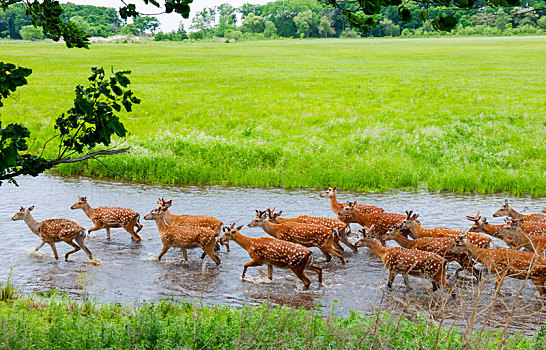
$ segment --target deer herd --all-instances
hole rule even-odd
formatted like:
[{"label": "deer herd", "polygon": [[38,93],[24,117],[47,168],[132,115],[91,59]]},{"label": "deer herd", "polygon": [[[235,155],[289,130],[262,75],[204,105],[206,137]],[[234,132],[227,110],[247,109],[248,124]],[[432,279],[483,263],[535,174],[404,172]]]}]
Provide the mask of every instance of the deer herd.
[{"label": "deer herd", "polygon": [[[256,215],[247,227],[259,227],[270,236],[255,238],[247,237],[240,232],[243,226],[226,226],[219,220],[211,216],[199,215],[174,215],[169,211],[173,201],[160,198],[155,208],[142,218],[155,221],[163,247],[157,258],[159,262],[170,248],[180,248],[186,261],[187,249],[200,248],[204,251],[201,258],[208,256],[218,265],[222,262],[216,253],[223,246],[230,252],[229,241],[233,241],[246,250],[251,259],[243,268],[243,280],[248,267],[267,265],[269,279],[273,279],[273,266],[290,269],[304,283],[304,289],[308,289],[311,283],[304,271],[309,270],[316,272],[321,286],[323,268],[316,265],[311,247],[319,248],[328,263],[333,256],[345,265],[343,244],[356,253],[359,247],[366,246],[383,264],[389,274],[387,286],[391,287],[396,275],[401,274],[407,288],[411,290],[407,275],[423,277],[432,281],[433,291],[442,288],[454,295],[451,284],[446,281],[447,264],[455,261],[459,266],[456,275],[465,270],[472,274],[479,282],[482,278],[482,270],[476,267],[477,262],[496,278],[497,292],[506,277],[533,281],[541,297],[546,295],[546,214],[523,215],[517,212],[505,200],[500,209],[493,213],[494,217],[507,216],[504,224],[492,225],[478,212],[476,216],[466,216],[473,223],[468,232],[446,228],[424,228],[418,220],[419,215],[408,210],[405,215],[396,213],[388,213],[378,206],[359,204],[355,201],[343,204],[337,201],[337,188],[333,187],[319,195],[323,198],[328,198],[330,206],[337,218],[316,217],[304,215],[293,218],[281,217],[282,211],[275,212],[275,208],[255,211]],[[35,250],[39,250],[46,242],[52,248],[54,256],[58,259],[55,243],[63,241],[75,248],[64,255],[65,259],[82,248],[92,261],[94,256],[84,243],[87,233],[105,228],[109,240],[111,228],[124,228],[135,241],[142,241],[139,232],[143,227],[139,213],[127,208],[113,207],[92,208],[85,197],[80,197],[70,209],[82,209],[95,226],[88,229],[69,219],[50,219],[38,221],[30,214],[34,206],[27,208],[21,207],[11,220],[24,220],[32,232],[39,236],[41,241]],[[357,235],[359,239],[353,243],[349,240],[352,222],[362,226]],[[504,241],[508,248],[495,247],[490,236]],[[401,247],[387,247],[386,241],[395,241]]]}]

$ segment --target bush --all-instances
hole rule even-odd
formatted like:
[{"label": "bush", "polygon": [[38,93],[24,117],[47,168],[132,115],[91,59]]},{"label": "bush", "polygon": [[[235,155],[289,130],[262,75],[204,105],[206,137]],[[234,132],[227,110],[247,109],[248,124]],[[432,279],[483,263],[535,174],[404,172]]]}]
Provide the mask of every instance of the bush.
[{"label": "bush", "polygon": [[358,34],[354,29],[350,28],[352,29],[347,29],[343,32],[340,35],[341,38],[356,38],[360,36]]},{"label": "bush", "polygon": [[233,39],[238,41],[242,39],[243,35],[244,34],[240,31],[236,30],[232,31],[228,31],[225,36],[228,39]]},{"label": "bush", "polygon": [[20,33],[21,36],[23,40],[28,40],[33,41],[40,40],[44,39],[44,36],[42,28],[33,26],[34,25],[29,25],[21,28]]},{"label": "bush", "polygon": [[203,40],[205,38],[205,34],[204,31],[200,30],[202,31],[191,32],[189,35],[189,38],[193,40]]}]

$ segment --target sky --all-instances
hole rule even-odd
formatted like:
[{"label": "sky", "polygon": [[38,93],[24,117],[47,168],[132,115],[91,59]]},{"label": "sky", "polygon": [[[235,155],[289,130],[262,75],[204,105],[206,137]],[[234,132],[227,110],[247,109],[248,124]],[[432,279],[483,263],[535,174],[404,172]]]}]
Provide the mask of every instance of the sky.
[{"label": "sky", "polygon": [[[212,7],[217,6],[223,3],[228,3],[235,7],[238,7],[246,3],[257,4],[264,4],[273,0],[194,0],[194,2],[190,5],[191,11],[189,19],[184,19],[178,14],[162,14],[155,17],[161,22],[161,31],[166,32],[170,32],[178,28],[180,22],[181,20],[187,31],[191,23],[191,18],[198,12],[207,7]],[[89,5],[110,7],[117,8],[124,6],[121,0],[60,0],[61,3],[72,3],[84,5]],[[125,1],[128,3],[133,3],[137,5],[137,10],[142,13],[156,13],[161,12],[161,10],[152,5],[145,5],[143,1]]]}]

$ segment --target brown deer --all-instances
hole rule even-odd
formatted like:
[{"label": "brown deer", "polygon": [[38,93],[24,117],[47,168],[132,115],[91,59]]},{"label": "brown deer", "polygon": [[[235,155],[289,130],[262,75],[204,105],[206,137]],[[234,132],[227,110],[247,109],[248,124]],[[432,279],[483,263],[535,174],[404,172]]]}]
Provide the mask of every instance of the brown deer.
[{"label": "brown deer", "polygon": [[332,229],[336,229],[338,233],[334,235],[334,246],[337,250],[344,251],[343,247],[338,243],[341,241],[350,248],[354,253],[358,252],[357,248],[349,241],[347,237],[350,233],[350,226],[340,221],[340,220],[323,217],[316,217],[303,215],[293,218],[281,218],[282,210],[277,213],[274,213],[275,208],[272,210],[267,210],[270,221],[276,224],[280,224],[288,222],[294,222],[299,223],[321,225]]},{"label": "brown deer", "polygon": [[522,221],[519,219],[508,219],[508,217],[505,221],[505,225],[499,230],[499,234],[517,242],[519,246],[524,248],[529,251],[539,255],[546,256],[546,236],[536,236],[527,234],[521,229],[520,225]]},{"label": "brown deer", "polygon": [[242,279],[244,279],[248,267],[253,266],[261,266],[265,263],[268,267],[268,276],[271,281],[273,277],[273,266],[284,268],[290,268],[304,284],[304,288],[306,291],[311,283],[303,271],[307,269],[317,272],[319,279],[319,284],[322,285],[322,268],[313,264],[313,253],[307,248],[302,245],[268,237],[252,238],[245,236],[239,232],[243,226],[236,227],[234,222],[230,228],[224,227],[225,232],[221,239],[222,242],[233,240],[244,249],[247,251],[252,260],[244,265]]},{"label": "brown deer", "polygon": [[[81,208],[94,224],[94,226],[88,230],[88,233],[105,228],[107,233],[107,239],[110,240],[110,228],[117,228],[122,227],[137,241],[141,241],[141,237],[137,233],[144,227],[139,223],[140,216],[138,213],[130,209],[117,207],[100,207],[95,209],[91,208],[87,201],[87,197],[79,197],[78,201],[70,207],[73,210]],[[135,227],[137,228],[135,233]]]},{"label": "brown deer", "polygon": [[403,248],[407,249],[431,252],[437,254],[445,259],[449,262],[454,261],[458,263],[461,267],[457,270],[455,275],[457,276],[459,272],[465,269],[472,273],[479,282],[482,272],[475,268],[472,260],[465,253],[456,254],[450,253],[449,249],[455,245],[455,240],[451,237],[442,237],[438,238],[430,237],[419,238],[414,240],[409,239],[401,234],[400,229],[396,227],[392,227],[385,235],[383,235],[381,239],[386,241],[390,240],[394,240]]},{"label": "brown deer", "polygon": [[480,216],[480,212],[478,209],[477,215],[473,217],[471,216],[466,216],[468,220],[474,222],[472,226],[468,231],[477,233],[481,232],[496,238],[503,240],[511,249],[515,249],[518,250],[522,248],[518,241],[506,236],[499,234],[499,230],[504,226],[502,225],[493,225],[488,223],[486,217]]},{"label": "brown deer", "polygon": [[[210,229],[214,231],[219,237],[222,232],[223,223],[219,220],[211,216],[199,215],[173,215],[168,208],[164,217],[166,222],[168,225],[183,226],[192,226],[205,227]],[[168,201],[163,198],[159,198],[158,201],[159,206],[166,206],[167,208],[171,207],[172,203],[172,199]],[[229,242],[226,242],[225,245],[228,252],[230,251]]]},{"label": "brown deer", "polygon": [[[337,215],[339,220],[347,224],[354,223],[356,222],[349,216],[340,215],[339,212],[347,204],[339,203],[337,200],[337,191],[338,191],[337,187],[333,187],[335,188],[330,188],[324,192],[323,191],[320,195],[321,198],[329,198],[329,203],[332,210]],[[376,212],[380,212],[385,211],[381,208],[373,205],[369,205],[357,204],[357,210],[363,214],[370,214]]]},{"label": "brown deer", "polygon": [[405,219],[400,226],[400,230],[409,230],[416,238],[429,237],[450,237],[455,238],[462,234],[466,234],[469,240],[474,244],[482,248],[489,248],[491,240],[490,238],[484,235],[477,233],[464,231],[445,228],[441,228],[427,229],[422,227],[417,220],[419,214],[412,214],[412,211],[406,211],[407,215]]},{"label": "brown deer", "polygon": [[481,248],[471,243],[464,234],[455,239],[455,245],[450,251],[454,253],[466,253],[473,259],[483,264],[490,273],[496,275],[496,282],[495,289],[498,291],[502,285],[505,277],[509,277],[524,280],[529,279],[533,281],[541,296],[546,296],[546,288],[544,285],[546,281],[546,260],[532,253],[504,248],[486,249]]},{"label": "brown deer", "polygon": [[507,216],[511,217],[515,219],[522,219],[528,222],[533,221],[542,222],[546,222],[546,215],[540,214],[539,213],[535,214],[531,214],[527,215],[521,214],[516,211],[508,204],[508,200],[506,198],[500,209],[496,211],[493,215],[494,217]]},{"label": "brown deer", "polygon": [[363,214],[357,210],[357,201],[352,202],[348,202],[346,206],[341,209],[339,213],[341,215],[350,217],[357,223],[364,227],[374,227],[375,232],[379,238],[388,231],[391,227],[400,225],[405,220],[406,216],[394,213],[376,212],[369,214]]},{"label": "brown deer", "polygon": [[369,229],[364,228],[358,232],[362,232],[362,238],[355,243],[357,247],[365,246],[369,247],[373,254],[377,256],[382,262],[384,266],[389,272],[388,287],[392,289],[392,284],[396,275],[400,274],[402,275],[407,289],[411,289],[407,276],[410,275],[424,277],[432,280],[433,287],[433,291],[437,290],[439,286],[445,287],[448,291],[452,288],[446,281],[446,267],[447,263],[445,259],[434,253],[422,251],[411,250],[403,248],[388,248],[383,246],[376,241],[371,233],[373,230],[373,226]]},{"label": "brown deer", "polygon": [[220,260],[214,251],[216,243],[215,233],[209,228],[193,226],[181,226],[167,225],[164,219],[164,217],[168,207],[157,207],[144,217],[145,220],[155,220],[163,246],[158,258],[160,262],[162,257],[171,247],[176,247],[181,248],[185,260],[188,261],[187,249],[200,248],[219,266]]},{"label": "brown deer", "polygon": [[83,249],[92,261],[93,259],[92,253],[86,246],[84,241],[86,236],[85,228],[74,221],[67,219],[47,219],[40,222],[35,219],[30,212],[35,208],[32,206],[27,209],[21,206],[20,210],[12,218],[13,221],[18,220],[24,220],[27,225],[33,233],[40,237],[42,241],[35,249],[36,252],[46,243],[50,245],[54,254],[55,259],[59,259],[55,244],[62,241],[75,248],[64,255],[67,262],[69,255]]},{"label": "brown deer", "polygon": [[334,237],[334,232],[330,229],[324,226],[311,224],[291,223],[276,224],[267,220],[267,211],[256,210],[257,215],[248,225],[248,227],[260,227],[268,234],[276,238],[287,241],[300,244],[307,247],[316,247],[320,249],[325,256],[328,263],[331,259],[331,254],[337,256],[341,261],[344,266],[346,264],[342,253],[333,247]]}]

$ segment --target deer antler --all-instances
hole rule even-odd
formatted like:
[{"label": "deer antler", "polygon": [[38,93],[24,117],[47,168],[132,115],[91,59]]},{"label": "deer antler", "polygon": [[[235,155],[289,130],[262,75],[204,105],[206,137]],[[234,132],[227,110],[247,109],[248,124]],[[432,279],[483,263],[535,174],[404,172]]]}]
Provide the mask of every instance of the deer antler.
[{"label": "deer antler", "polygon": [[477,222],[479,221],[481,217],[480,214],[480,210],[478,209],[476,216],[472,217],[473,216],[466,216],[468,220],[472,221]]}]

